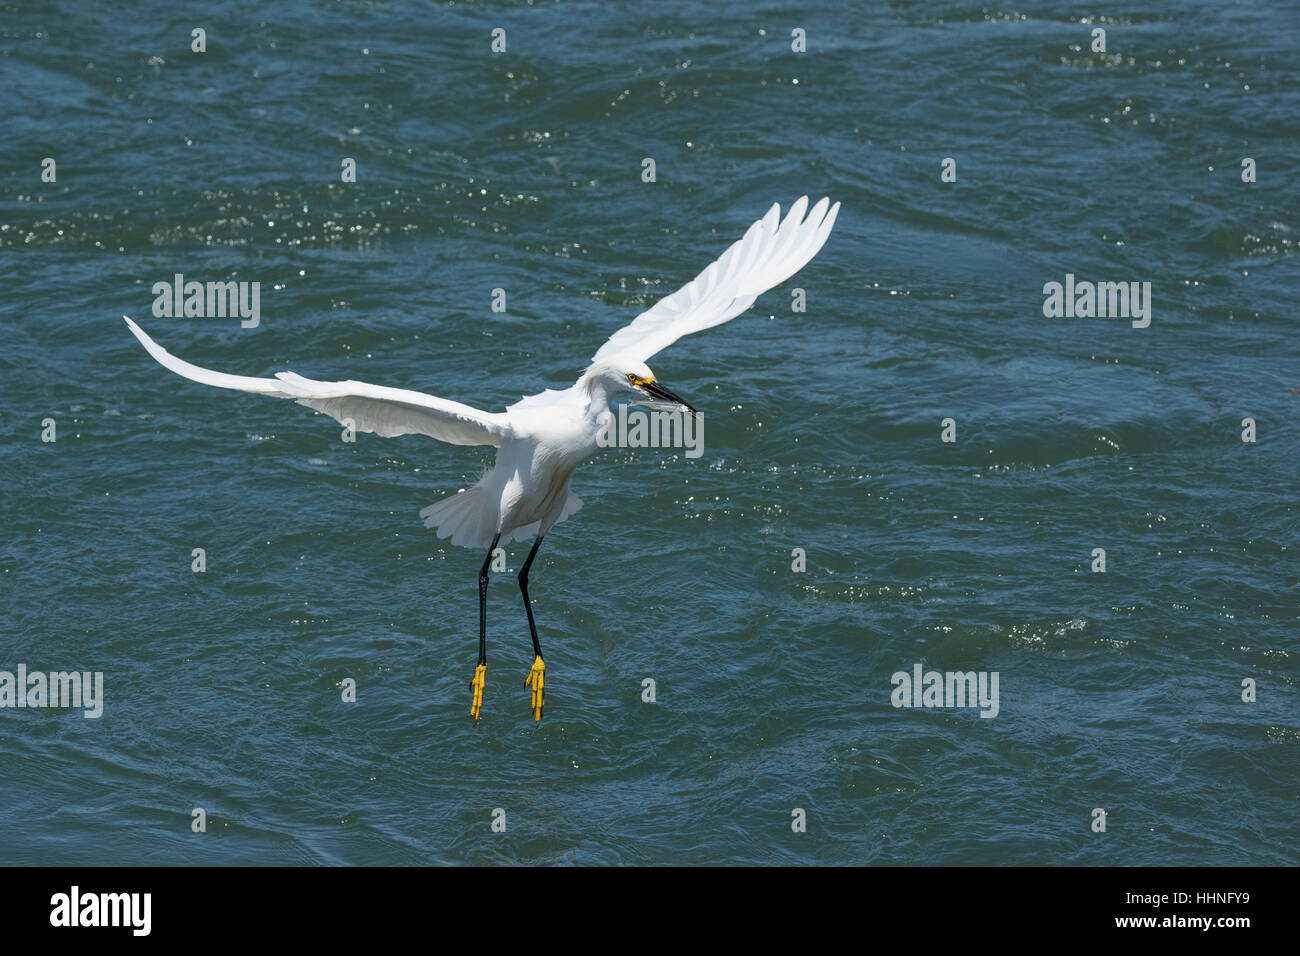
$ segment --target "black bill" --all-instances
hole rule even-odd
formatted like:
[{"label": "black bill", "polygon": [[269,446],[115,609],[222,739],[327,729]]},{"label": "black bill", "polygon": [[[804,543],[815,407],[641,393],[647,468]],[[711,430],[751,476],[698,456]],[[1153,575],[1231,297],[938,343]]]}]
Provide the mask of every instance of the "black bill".
[{"label": "black bill", "polygon": [[655,399],[678,406],[693,414],[697,413],[696,409],[669,389],[654,380],[641,382],[638,387],[644,392]]}]

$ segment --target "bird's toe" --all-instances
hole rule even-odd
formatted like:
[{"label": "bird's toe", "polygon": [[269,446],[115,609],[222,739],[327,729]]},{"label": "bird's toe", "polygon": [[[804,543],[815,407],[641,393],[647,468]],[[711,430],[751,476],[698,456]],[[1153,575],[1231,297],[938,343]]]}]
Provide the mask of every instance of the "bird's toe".
[{"label": "bird's toe", "polygon": [[540,722],[544,708],[545,663],[539,654],[535,660],[525,681],[525,686],[531,688],[532,693],[531,702],[531,708],[534,714],[535,722]]},{"label": "bird's toe", "polygon": [[485,682],[486,664],[481,664],[476,667],[475,673],[470,685],[473,695],[470,716],[477,723],[480,713]]}]

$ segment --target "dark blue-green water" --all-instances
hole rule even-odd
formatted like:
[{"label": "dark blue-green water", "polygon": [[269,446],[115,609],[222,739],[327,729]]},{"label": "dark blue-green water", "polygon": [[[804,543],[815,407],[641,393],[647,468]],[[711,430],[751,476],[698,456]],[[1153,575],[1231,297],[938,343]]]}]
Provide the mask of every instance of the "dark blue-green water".
[{"label": "dark blue-green water", "polygon": [[[85,864],[506,863],[1239,864],[1300,862],[1300,587],[1296,565],[1300,386],[1296,323],[1300,148],[1300,16],[1292,3],[1017,4],[372,4],[289,1],[272,4],[0,4],[0,482],[0,669],[103,671],[104,712],[0,708],[0,862]],[[533,655],[513,573],[492,579],[484,719],[467,719],[477,640],[477,553],[451,547],[420,524],[419,509],[478,477],[493,451],[409,437],[344,442],[336,422],[288,402],[207,388],[162,370],[126,331],[123,312],[188,361],[243,375],[300,374],[426,390],[494,411],[542,387],[567,387],[605,337],[706,266],[769,206],[808,194],[844,204],[822,254],[740,319],[677,343],[650,362],[659,377],[705,412],[705,453],[627,448],[602,451],[574,479],[586,507],[548,535],[531,577],[548,674],[546,718],[535,728],[522,682]],[[999,711],[894,708],[890,675],[913,668],[999,673]],[[153,283],[186,278],[261,282],[261,320],[153,317]],[[1045,317],[1044,284],[1079,280],[1151,282],[1151,320]],[[190,52],[193,28],[206,29],[207,53]]]}]

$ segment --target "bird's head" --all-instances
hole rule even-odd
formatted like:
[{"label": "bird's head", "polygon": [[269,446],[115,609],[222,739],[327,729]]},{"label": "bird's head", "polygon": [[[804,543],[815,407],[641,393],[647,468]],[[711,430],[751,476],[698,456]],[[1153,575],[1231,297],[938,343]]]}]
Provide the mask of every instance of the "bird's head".
[{"label": "bird's head", "polygon": [[589,393],[599,406],[607,406],[608,401],[619,393],[633,391],[646,398],[635,403],[666,411],[683,411],[698,415],[696,409],[659,382],[652,371],[644,362],[624,358],[593,363],[583,375],[578,384],[586,387]]},{"label": "bird's head", "polygon": [[684,410],[694,414],[696,409],[658,381],[650,368],[643,362],[627,363],[617,363],[611,367],[612,377],[617,380],[622,390],[633,390],[651,398],[650,402],[639,403],[653,407],[672,406],[674,410]]}]

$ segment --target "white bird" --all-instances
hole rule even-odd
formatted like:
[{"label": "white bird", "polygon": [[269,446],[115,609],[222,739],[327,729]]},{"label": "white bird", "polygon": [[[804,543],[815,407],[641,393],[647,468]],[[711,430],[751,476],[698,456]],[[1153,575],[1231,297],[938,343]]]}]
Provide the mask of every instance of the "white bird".
[{"label": "white bird", "polygon": [[658,302],[608,339],[573,386],[521,398],[503,412],[493,413],[425,393],[353,381],[327,382],[308,379],[287,370],[267,379],[233,375],[198,367],[169,354],[126,315],[128,328],[158,362],[179,375],[204,384],[291,399],[363,431],[386,437],[419,433],[451,444],[497,446],[496,464],[474,486],[444,498],[419,512],[427,525],[455,545],[488,550],[479,574],[479,652],[472,688],[471,718],[478,721],[486,672],[486,600],[490,559],[499,542],[536,537],[518,576],[536,658],[524,685],[531,689],[531,710],[539,722],[544,709],[545,666],[528,595],[528,573],[542,540],[552,527],[582,507],[570,487],[573,470],[594,452],[611,419],[610,401],[619,393],[635,391],[694,415],[695,409],[658,382],[645,361],[681,337],[729,321],[748,309],[760,294],[787,280],[811,260],[825,243],[841,206],[823,198],[809,210],[807,196],[796,201],[782,220],[777,203],[697,278]]}]

